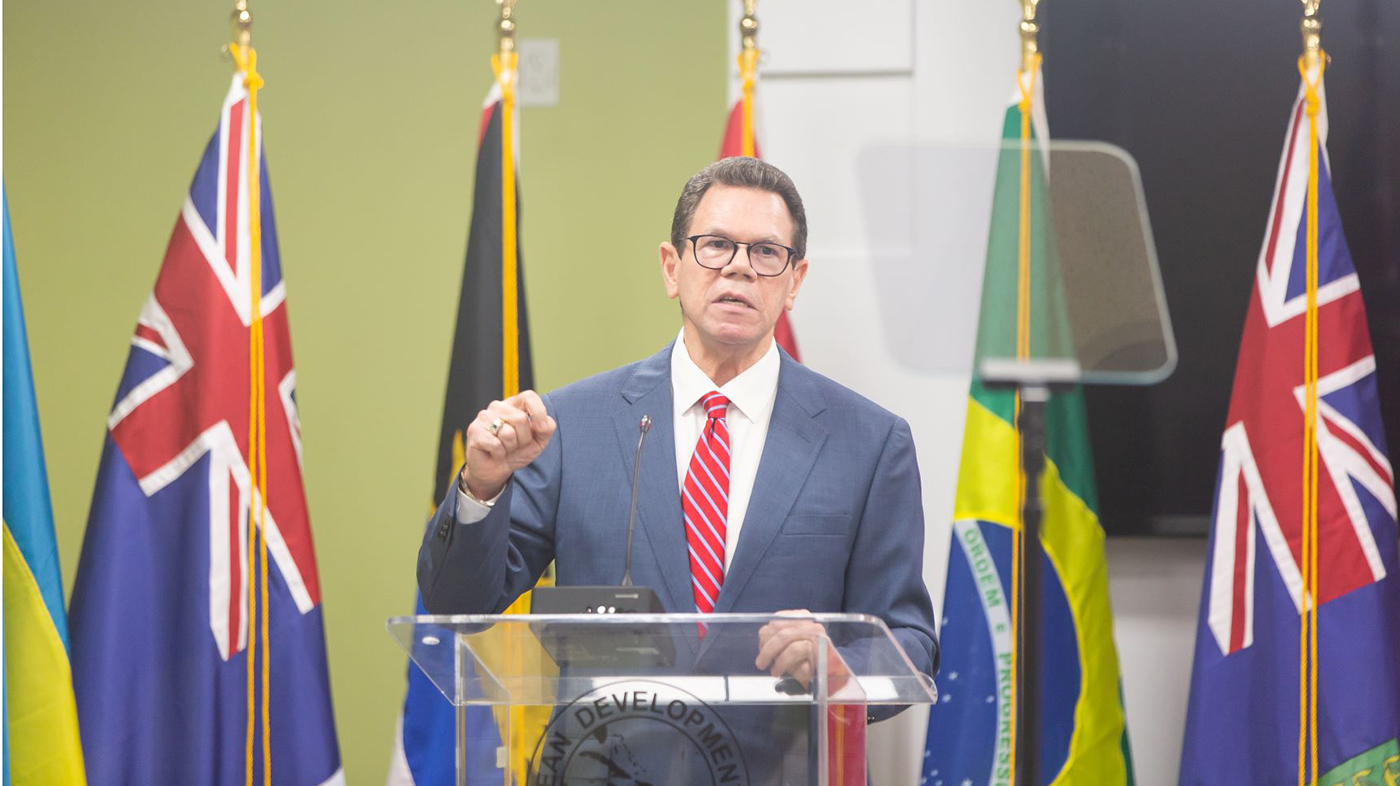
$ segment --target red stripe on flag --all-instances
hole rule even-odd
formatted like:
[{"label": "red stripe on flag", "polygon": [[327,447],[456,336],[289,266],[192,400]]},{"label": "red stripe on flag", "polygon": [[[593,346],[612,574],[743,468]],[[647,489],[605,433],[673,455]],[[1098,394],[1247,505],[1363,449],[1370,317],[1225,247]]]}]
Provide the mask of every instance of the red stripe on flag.
[{"label": "red stripe on flag", "polygon": [[1377,462],[1371,452],[1359,441],[1354,436],[1335,425],[1327,431],[1334,437],[1349,447],[1366,461],[1368,465],[1378,476],[1386,480],[1388,485],[1393,485],[1393,478],[1391,472],[1381,464]]},{"label": "red stripe on flag", "polygon": [[[742,155],[742,143],[743,103],[741,98],[733,106],[728,116],[718,159]],[[754,142],[755,157],[761,157],[760,148],[756,136]]]},{"label": "red stripe on flag", "polygon": [[227,152],[224,237],[225,241],[225,256],[231,271],[237,274],[238,217],[240,213],[239,194],[242,146],[241,142],[244,100],[232,105],[229,111],[228,136],[225,141]]},{"label": "red stripe on flag", "polygon": [[485,135],[488,129],[494,111],[502,104],[499,100],[483,108],[478,137],[478,147],[479,149],[484,140]]},{"label": "red stripe on flag", "polygon": [[140,338],[166,349],[165,341],[158,331],[146,325],[138,324],[135,331],[136,337]]},{"label": "red stripe on flag", "polygon": [[1229,653],[1237,651],[1243,647],[1246,619],[1246,584],[1249,579],[1248,566],[1248,549],[1252,520],[1247,487],[1242,469],[1237,482],[1238,503],[1236,517],[1235,544],[1235,559],[1233,577],[1233,601]]},{"label": "red stripe on flag", "polygon": [[[1324,460],[1319,468],[1317,539],[1318,547],[1318,567],[1317,580],[1319,603],[1324,604],[1375,580],[1369,561],[1355,532],[1353,519],[1349,516],[1336,484],[1328,481],[1327,465]],[[1351,478],[1344,477],[1342,482],[1351,483]]]},{"label": "red stripe on flag", "polygon": [[794,332],[788,319],[787,312],[782,312],[779,316],[775,328],[775,341],[795,360],[801,363],[801,359]]}]

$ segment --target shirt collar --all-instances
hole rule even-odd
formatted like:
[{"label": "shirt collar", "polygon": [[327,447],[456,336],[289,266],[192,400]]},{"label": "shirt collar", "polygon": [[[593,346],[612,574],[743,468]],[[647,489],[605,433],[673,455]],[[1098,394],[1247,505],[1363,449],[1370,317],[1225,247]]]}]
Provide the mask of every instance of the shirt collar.
[{"label": "shirt collar", "polygon": [[673,345],[671,363],[673,398],[676,416],[681,415],[697,404],[704,395],[715,390],[725,396],[738,411],[751,421],[755,420],[774,399],[781,365],[776,340],[772,341],[768,350],[759,360],[722,387],[716,385],[693,361],[684,343],[684,328]]}]

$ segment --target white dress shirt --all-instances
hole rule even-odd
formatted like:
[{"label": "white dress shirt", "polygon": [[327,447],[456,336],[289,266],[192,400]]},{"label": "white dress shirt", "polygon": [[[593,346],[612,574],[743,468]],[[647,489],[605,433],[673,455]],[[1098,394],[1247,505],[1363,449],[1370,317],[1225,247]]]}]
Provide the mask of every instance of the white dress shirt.
[{"label": "white dress shirt", "polygon": [[[679,498],[694,450],[706,421],[702,397],[716,390],[730,400],[726,415],[731,453],[728,514],[726,525],[725,566],[726,573],[732,561],[758,469],[773,411],[780,368],[780,358],[775,340],[758,361],[723,386],[717,386],[694,362],[685,346],[683,329],[673,347],[671,358],[674,436],[677,467],[676,494]],[[465,494],[458,485],[456,513],[459,524],[473,524],[485,518],[491,508]]]},{"label": "white dress shirt", "polygon": [[707,394],[716,390],[730,400],[725,416],[730,436],[730,473],[724,566],[727,573],[733,558],[765,443],[775,401],[780,364],[776,342],[771,343],[768,351],[754,364],[723,386],[718,386],[695,364],[685,346],[683,330],[674,345],[671,358],[674,433],[677,465],[677,496],[684,483],[694,451],[707,419],[701,399]]}]

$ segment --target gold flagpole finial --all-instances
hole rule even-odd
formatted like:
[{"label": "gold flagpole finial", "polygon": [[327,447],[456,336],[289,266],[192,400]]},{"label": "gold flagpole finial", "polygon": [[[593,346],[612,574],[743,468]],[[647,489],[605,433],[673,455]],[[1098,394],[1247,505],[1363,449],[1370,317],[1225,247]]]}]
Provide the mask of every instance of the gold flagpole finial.
[{"label": "gold flagpole finial", "polygon": [[739,23],[739,29],[743,51],[757,49],[756,37],[759,29],[759,23],[756,17],[756,8],[757,0],[744,0],[744,14]]},{"label": "gold flagpole finial", "polygon": [[514,52],[516,25],[513,19],[513,11],[517,0],[495,0],[501,9],[496,28],[499,51],[502,57],[502,62],[506,60],[506,56]]},{"label": "gold flagpole finial", "polygon": [[233,31],[233,40],[243,51],[247,51],[251,43],[251,33],[252,15],[248,8],[247,0],[237,0],[234,11],[231,16],[231,20]]},{"label": "gold flagpole finial", "polygon": [[1302,0],[1304,9],[1304,15],[1300,26],[1303,40],[1303,55],[1305,67],[1311,70],[1319,65],[1322,52],[1320,37],[1321,21],[1318,14],[1320,0]]},{"label": "gold flagpole finial", "polygon": [[1033,69],[1038,51],[1038,35],[1040,28],[1036,18],[1038,5],[1041,0],[1019,0],[1022,10],[1022,19],[1019,25],[1021,41],[1022,65],[1022,71],[1029,71]]}]

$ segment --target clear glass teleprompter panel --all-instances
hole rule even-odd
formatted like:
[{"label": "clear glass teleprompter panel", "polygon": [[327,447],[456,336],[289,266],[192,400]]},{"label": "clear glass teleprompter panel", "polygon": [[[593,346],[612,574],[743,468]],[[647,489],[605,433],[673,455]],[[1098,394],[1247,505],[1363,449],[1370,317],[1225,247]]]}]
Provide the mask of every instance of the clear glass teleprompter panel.
[{"label": "clear glass teleprompter panel", "polygon": [[871,286],[851,289],[873,292],[873,303],[851,303],[852,316],[867,312],[878,325],[884,352],[899,366],[920,374],[964,374],[1019,360],[1057,363],[1074,370],[1078,382],[1107,384],[1152,384],[1166,377],[1176,365],[1176,349],[1162,287],[1138,169],[1126,151],[1104,143],[1059,141],[1022,143],[1014,140],[990,145],[873,145],[862,151],[858,165],[869,259],[852,263],[851,275],[869,275]]}]

